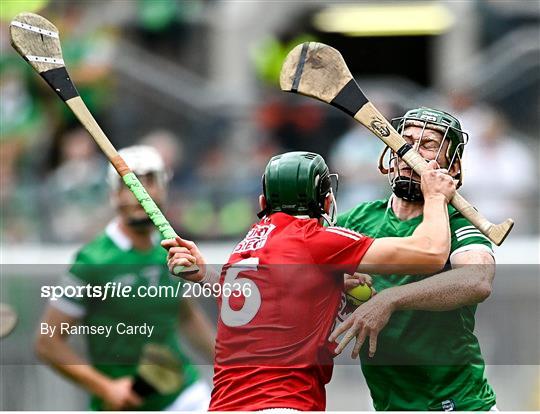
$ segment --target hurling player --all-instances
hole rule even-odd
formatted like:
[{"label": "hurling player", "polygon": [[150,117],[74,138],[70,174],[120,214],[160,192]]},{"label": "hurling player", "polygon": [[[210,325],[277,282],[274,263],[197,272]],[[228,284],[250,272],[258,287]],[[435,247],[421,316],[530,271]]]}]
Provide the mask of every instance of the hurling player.
[{"label": "hurling player", "polygon": [[[422,224],[409,237],[376,239],[332,225],[335,205],[329,170],[321,156],[306,152],[292,152],[273,157],[267,165],[263,178],[263,193],[260,197],[261,218],[234,249],[220,275],[210,270],[195,243],[179,238],[162,242],[163,247],[169,248],[168,264],[171,271],[176,267],[196,263],[202,268],[199,273],[184,277],[195,282],[223,287],[218,302],[220,313],[216,343],[214,381],[210,409],[218,411],[247,411],[280,408],[320,411],[326,408],[325,384],[331,379],[335,344],[328,341],[341,301],[345,273],[352,274],[359,268],[365,272],[399,273],[416,271],[433,272],[441,269],[448,255],[450,239],[447,204],[455,192],[454,180],[443,170],[437,170],[434,161],[420,179],[425,199]],[[227,285],[234,294],[225,294]],[[324,228],[323,219],[331,223]]]},{"label": "hurling player", "polygon": [[[379,293],[357,309],[353,315],[333,333],[332,340],[347,329],[349,336],[359,337],[353,358],[367,335],[371,343],[360,353],[363,372],[371,392],[375,409],[396,411],[455,410],[475,411],[495,409],[495,393],[486,378],[479,343],[474,333],[476,305],[490,296],[495,270],[494,255],[490,241],[449,204],[448,210],[451,239],[450,251],[446,258],[445,272],[429,277],[416,274],[374,277],[374,287]],[[420,179],[396,153],[386,148],[381,156],[380,169],[389,179],[393,193],[389,199],[363,203],[338,217],[338,224],[371,237],[409,237],[421,224],[426,198]],[[461,184],[463,177],[461,160],[467,137],[456,117],[442,111],[423,107],[408,111],[404,116],[393,120],[395,129],[427,160],[434,160]],[[389,163],[383,166],[384,153],[389,154]]]}]

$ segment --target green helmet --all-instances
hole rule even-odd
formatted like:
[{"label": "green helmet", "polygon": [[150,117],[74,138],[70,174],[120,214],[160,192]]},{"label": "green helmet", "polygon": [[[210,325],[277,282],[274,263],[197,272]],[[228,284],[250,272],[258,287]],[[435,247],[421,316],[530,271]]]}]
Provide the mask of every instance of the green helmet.
[{"label": "green helmet", "polygon": [[445,138],[448,137],[450,141],[447,154],[450,165],[457,157],[461,158],[463,153],[464,146],[468,139],[468,134],[462,131],[460,122],[452,115],[444,111],[425,107],[421,107],[407,111],[403,117],[395,118],[392,121],[392,126],[401,134],[405,126],[414,125],[431,129],[441,132]]},{"label": "green helmet", "polygon": [[267,214],[281,212],[293,215],[306,215],[312,217],[318,217],[326,215],[323,207],[326,195],[332,191],[329,169],[321,155],[309,152],[290,152],[275,156],[267,164],[263,178],[263,190],[267,206],[259,215],[261,217]]},{"label": "green helmet", "polygon": [[[406,112],[404,116],[392,119],[392,125],[399,134],[403,134],[405,127],[416,126],[425,129],[438,131],[443,137],[435,158],[437,159],[444,147],[444,142],[448,140],[448,144],[445,155],[448,161],[446,168],[450,170],[453,165],[457,165],[457,172],[453,177],[458,180],[457,187],[461,186],[463,178],[461,160],[464,147],[468,140],[468,134],[461,130],[460,122],[453,116],[443,111],[425,107],[420,107]],[[423,201],[420,182],[409,173],[402,173],[397,162],[399,155],[386,146],[381,155],[379,161],[379,169],[382,173],[387,175],[393,192],[398,197],[411,201]],[[386,167],[384,159],[386,154],[389,154]],[[420,142],[423,138],[423,130]]]}]

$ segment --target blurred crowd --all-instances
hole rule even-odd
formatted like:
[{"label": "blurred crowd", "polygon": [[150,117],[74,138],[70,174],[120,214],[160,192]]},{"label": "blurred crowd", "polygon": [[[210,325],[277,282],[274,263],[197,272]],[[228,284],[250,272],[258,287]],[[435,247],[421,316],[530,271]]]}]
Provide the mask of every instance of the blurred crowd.
[{"label": "blurred crowd", "polygon": [[[340,174],[338,205],[342,212],[361,201],[384,197],[391,193],[386,179],[376,168],[382,144],[365,129],[334,109],[307,99],[281,94],[268,78],[268,71],[259,77],[260,102],[240,115],[212,115],[196,118],[163,115],[162,110],[133,91],[114,69],[114,61],[123,51],[119,39],[127,40],[160,57],[190,67],[198,57],[188,47],[197,32],[197,19],[211,2],[155,2],[137,1],[134,13],[123,25],[96,24],[95,8],[78,7],[65,2],[52,2],[42,13],[55,23],[61,33],[64,58],[82,98],[117,147],[143,143],[156,146],[173,175],[169,200],[166,210],[168,217],[179,233],[197,240],[239,237],[256,218],[257,202],[264,167],[271,155],[290,150],[308,150],[318,152],[328,159],[332,170]],[[0,47],[1,150],[0,179],[1,236],[4,243],[42,242],[77,243],[88,240],[111,218],[106,177],[107,162],[92,140],[62,103],[10,47],[8,36],[1,36]],[[500,109],[477,101],[467,90],[448,96],[439,96],[442,106],[459,118],[471,138],[465,149],[463,194],[472,200],[483,213],[494,222],[513,216],[517,223],[515,233],[538,233],[538,174],[535,152],[539,137],[523,136]],[[370,95],[387,118],[402,115],[407,104],[388,100],[374,89]],[[253,72],[263,63],[254,59]],[[8,22],[2,21],[2,33],[6,33]],[[418,102],[429,107],[432,102]],[[238,124],[250,126],[243,130]]]}]

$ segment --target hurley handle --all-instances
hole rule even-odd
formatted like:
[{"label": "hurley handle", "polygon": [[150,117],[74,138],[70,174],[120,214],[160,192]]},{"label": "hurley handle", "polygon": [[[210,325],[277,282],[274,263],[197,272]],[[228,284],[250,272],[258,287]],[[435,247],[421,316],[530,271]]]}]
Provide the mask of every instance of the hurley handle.
[{"label": "hurley handle", "polygon": [[[69,75],[63,58],[58,30],[55,25],[40,15],[24,12],[17,15],[10,24],[10,31],[11,43],[14,48],[40,75],[70,109],[92,137],[123,179],[161,233],[165,238],[175,238],[176,234],[157,206],[153,201],[137,178],[130,170],[100,127],[79,95]],[[194,273],[199,271],[198,266],[194,265],[186,268],[177,267],[173,274],[186,273]]]},{"label": "hurley handle", "polygon": [[[122,176],[123,181],[134,195],[146,213],[165,239],[173,239],[178,236],[159,208],[133,172],[130,172]],[[187,267],[178,266],[174,268],[174,274],[178,275],[182,273],[186,274],[195,273],[199,271],[198,265],[194,265]]]}]

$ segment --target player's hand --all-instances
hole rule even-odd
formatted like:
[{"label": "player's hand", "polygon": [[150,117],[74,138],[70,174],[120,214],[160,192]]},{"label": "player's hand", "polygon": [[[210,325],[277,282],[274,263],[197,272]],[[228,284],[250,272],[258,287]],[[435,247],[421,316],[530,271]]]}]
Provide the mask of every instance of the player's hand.
[{"label": "player's hand", "polygon": [[393,312],[393,307],[392,302],[387,299],[385,293],[387,291],[383,291],[362,304],[341,324],[332,332],[329,338],[329,342],[335,342],[340,335],[346,332],[345,336],[341,339],[335,351],[336,355],[340,354],[350,341],[354,338],[356,338],[354,347],[351,356],[354,359],[358,357],[360,350],[367,337],[369,337],[369,356],[373,357],[376,351],[378,334],[386,325]]},{"label": "player's hand", "polygon": [[198,273],[186,275],[180,274],[181,277],[192,282],[199,282],[204,277],[206,266],[206,260],[199,250],[195,243],[177,236],[175,239],[169,239],[161,241],[161,246],[168,250],[167,264],[170,272],[174,274],[174,269],[178,266],[188,267],[196,263],[200,270]]},{"label": "player's hand", "polygon": [[104,408],[110,411],[114,411],[131,409],[140,406],[143,402],[142,398],[132,390],[133,380],[131,377],[123,377],[118,379],[112,379],[108,385],[104,388],[104,394],[100,396],[104,402]]},{"label": "player's hand", "polygon": [[344,276],[344,291],[346,292],[360,285],[364,285],[366,284],[371,287],[372,285],[372,279],[370,275],[356,272],[352,275],[346,274]]},{"label": "player's hand", "polygon": [[427,167],[421,175],[421,188],[424,198],[426,199],[433,196],[443,195],[448,203],[454,196],[456,189],[456,184],[454,179],[449,175],[447,170],[438,168],[438,163],[433,160],[429,162]]}]

